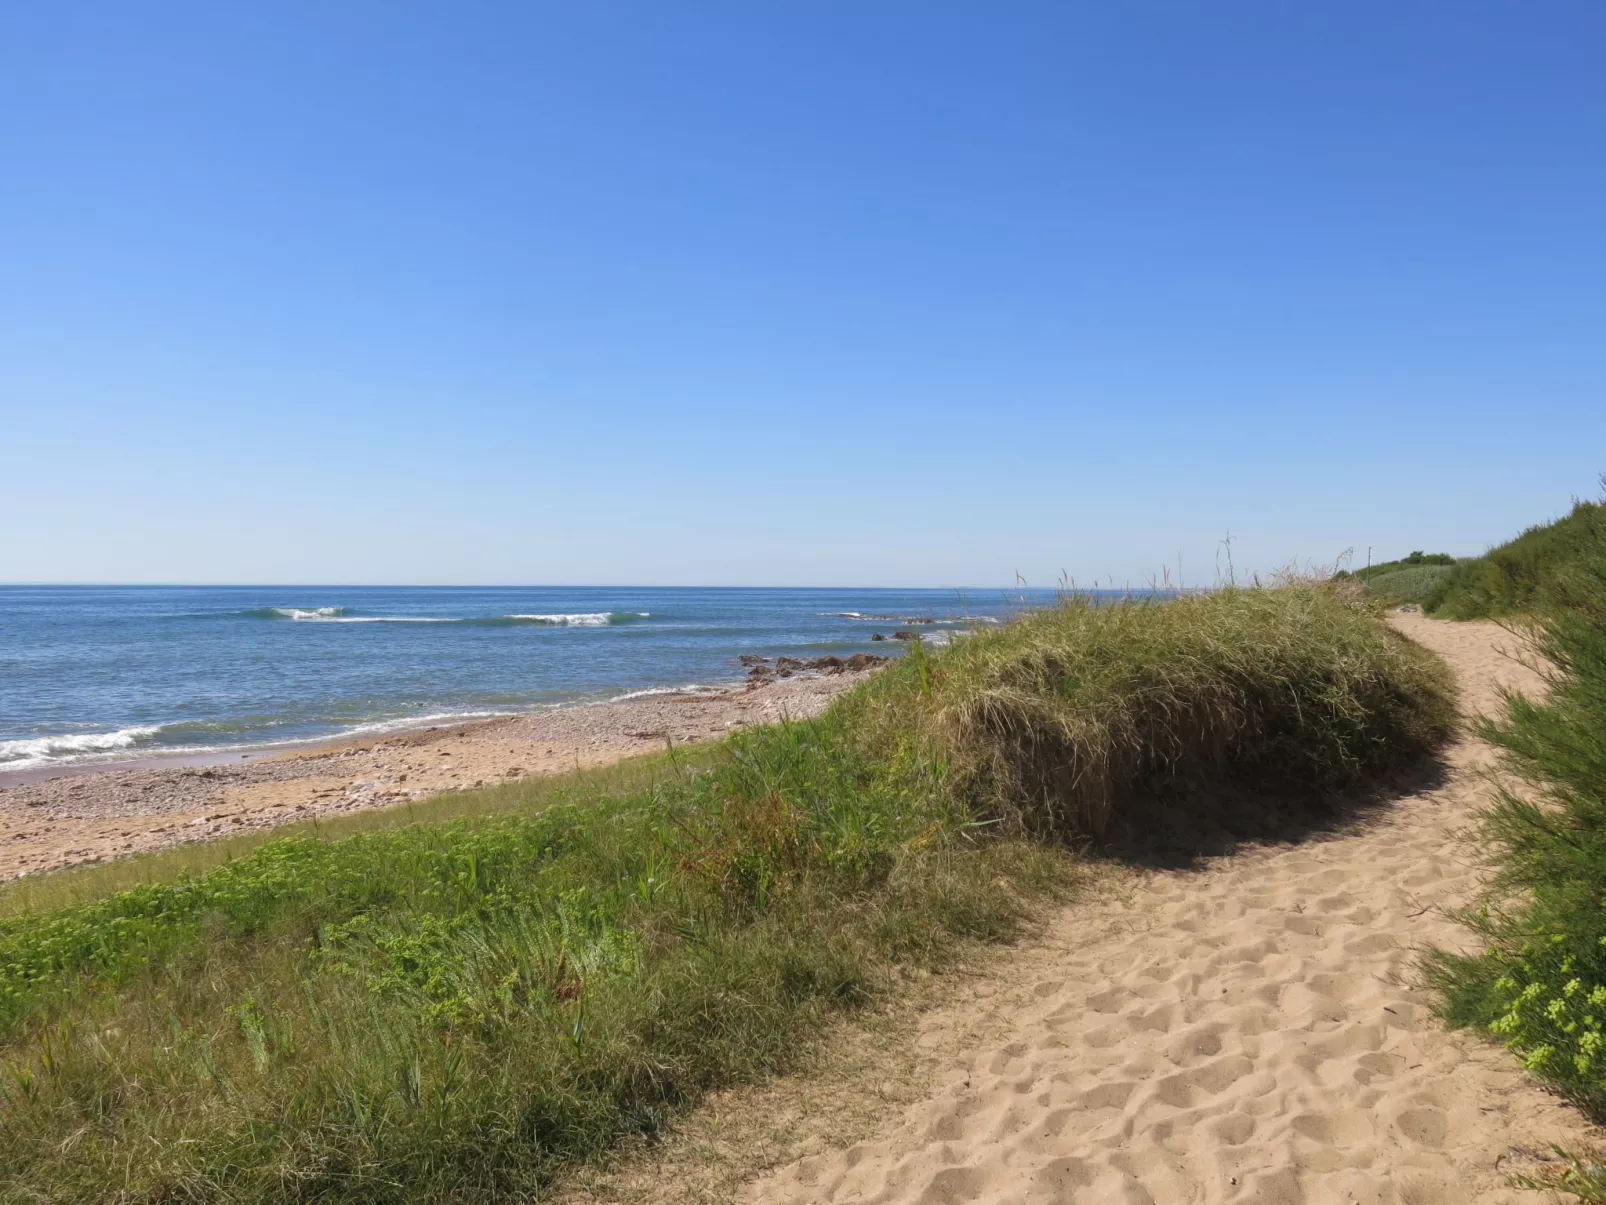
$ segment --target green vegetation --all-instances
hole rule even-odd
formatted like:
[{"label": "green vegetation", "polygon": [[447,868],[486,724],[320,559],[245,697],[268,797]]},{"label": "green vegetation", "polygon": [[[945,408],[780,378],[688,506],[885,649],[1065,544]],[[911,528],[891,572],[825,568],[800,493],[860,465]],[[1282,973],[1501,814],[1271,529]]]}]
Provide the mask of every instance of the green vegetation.
[{"label": "green vegetation", "polygon": [[1422,600],[1426,610],[1442,617],[1460,619],[1509,616],[1543,608],[1552,582],[1571,575],[1581,563],[1599,556],[1606,547],[1606,503],[1576,502],[1570,514],[1551,523],[1530,528],[1514,539],[1478,557],[1461,562]]},{"label": "green vegetation", "polygon": [[1157,781],[1193,783],[1227,775],[1241,782],[1288,781],[1314,787],[1345,786],[1434,745],[1448,732],[1452,719],[1450,678],[1440,663],[1366,614],[1362,602],[1334,590],[1301,586],[1269,590],[1236,590],[1162,606],[1098,609],[1073,604],[979,640],[963,642],[945,658],[930,709],[961,797],[1016,830],[1040,834],[1102,832],[1113,811],[1144,799]]},{"label": "green vegetation", "polygon": [[1568,536],[1528,540],[1524,559],[1535,547],[1567,548],[1567,557],[1523,561],[1542,565],[1545,577],[1530,596],[1538,610],[1532,632],[1536,652],[1550,664],[1549,691],[1543,701],[1508,695],[1504,717],[1482,725],[1481,735],[1499,749],[1506,777],[1496,801],[1484,816],[1484,837],[1498,876],[1485,903],[1466,918],[1488,939],[1487,952],[1469,958],[1439,952],[1426,965],[1441,996],[1443,1013],[1452,1024],[1481,1026],[1522,1056],[1527,1069],[1599,1117],[1606,1117],[1606,544],[1574,541],[1578,532],[1598,529],[1601,508],[1583,504],[1566,521]]},{"label": "green vegetation", "polygon": [[68,1202],[406,1202],[526,1199],[569,1163],[598,1156],[623,1134],[649,1132],[708,1089],[785,1068],[826,1017],[890,989],[905,967],[942,965],[970,942],[1007,940],[1041,900],[1073,889],[1076,866],[1053,839],[1094,835],[1161,785],[1269,780],[1317,789],[1354,782],[1432,745],[1448,731],[1452,706],[1444,669],[1340,589],[1297,585],[1099,609],[1077,598],[931,655],[921,645],[814,721],[746,732],[688,758],[668,753],[613,772],[455,797],[434,806],[448,819],[356,821],[338,833],[301,833],[220,855],[174,853],[139,862],[12,888],[0,905],[0,1200]]},{"label": "green vegetation", "polygon": [[1452,574],[1457,559],[1448,554],[1413,551],[1405,558],[1381,563],[1352,571],[1339,571],[1333,576],[1340,580],[1350,579],[1364,583],[1370,597],[1389,605],[1408,603],[1421,604],[1435,592]]},{"label": "green vegetation", "polygon": [[1447,553],[1427,553],[1417,550],[1398,560],[1377,563],[1353,570],[1339,570],[1333,575],[1340,580],[1351,578],[1370,583],[1377,576],[1402,570],[1427,566],[1432,567],[1453,566],[1458,559]]},{"label": "green vegetation", "polygon": [[1536,1176],[1519,1175],[1513,1178],[1514,1186],[1521,1188],[1566,1192],[1574,1195],[1582,1205],[1602,1205],[1606,1200],[1606,1159],[1600,1152],[1587,1156],[1558,1147],[1551,1148],[1562,1164],[1547,1173]]},{"label": "green vegetation", "polygon": [[1369,595],[1383,603],[1396,605],[1406,603],[1422,604],[1435,595],[1455,572],[1453,566],[1435,565],[1425,565],[1378,574],[1367,581]]}]

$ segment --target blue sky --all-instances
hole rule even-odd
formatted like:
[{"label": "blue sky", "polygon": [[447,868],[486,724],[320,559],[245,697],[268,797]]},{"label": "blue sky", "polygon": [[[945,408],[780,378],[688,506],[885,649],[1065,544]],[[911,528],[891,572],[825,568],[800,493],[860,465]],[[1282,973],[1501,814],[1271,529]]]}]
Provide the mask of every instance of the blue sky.
[{"label": "blue sky", "polygon": [[1207,579],[1229,531],[1239,568],[1427,548],[1472,553],[1597,492],[1606,451],[1606,8],[1596,3],[1289,4],[9,4],[0,21],[0,580],[918,585],[1136,581],[1181,559],[1188,580]]}]

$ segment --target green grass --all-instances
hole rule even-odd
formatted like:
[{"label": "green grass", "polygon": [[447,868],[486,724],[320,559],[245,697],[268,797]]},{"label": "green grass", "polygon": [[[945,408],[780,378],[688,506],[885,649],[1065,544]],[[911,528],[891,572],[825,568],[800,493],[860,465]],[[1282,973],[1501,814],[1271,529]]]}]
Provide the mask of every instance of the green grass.
[{"label": "green grass", "polygon": [[[316,837],[327,841],[421,824],[435,824],[514,812],[526,813],[578,798],[624,795],[650,789],[665,776],[666,758],[659,752],[632,757],[608,766],[517,781],[480,789],[452,792],[391,807],[309,819],[227,837],[180,845],[162,850],[0,883],[0,920],[21,912],[44,912],[92,900],[143,885],[199,875],[233,862],[267,844],[297,837]],[[673,761],[680,770],[706,768],[718,754],[707,745],[677,748]]]},{"label": "green grass", "polygon": [[364,817],[259,843],[178,851],[14,886],[0,900],[0,1201],[74,1202],[410,1202],[520,1200],[539,1193],[567,1165],[602,1155],[623,1135],[653,1131],[708,1090],[789,1067],[827,1018],[893,989],[904,967],[939,967],[974,942],[1008,941],[1044,902],[1072,891],[1077,874],[1062,839],[1090,839],[1157,789],[1181,782],[1275,782],[1316,789],[1355,782],[1429,747],[1446,733],[1452,708],[1443,669],[1340,590],[1299,586],[1277,590],[1235,590],[1158,605],[1093,608],[1078,599],[932,654],[920,646],[813,721],[745,732],[689,758],[665,753],[610,771],[451,797],[413,813]]},{"label": "green grass", "polygon": [[1468,619],[1517,615],[1544,608],[1552,583],[1569,574],[1579,563],[1598,556],[1606,545],[1606,504],[1578,501],[1569,514],[1554,522],[1529,528],[1514,539],[1479,556],[1459,563],[1423,600],[1425,610],[1445,618]]},{"label": "green grass", "polygon": [[1371,577],[1366,583],[1369,596],[1386,604],[1414,603],[1420,605],[1433,596],[1455,572],[1454,566],[1436,565],[1423,565],[1387,571]]},{"label": "green grass", "polygon": [[1457,558],[1447,553],[1427,553],[1417,550],[1398,560],[1381,562],[1350,570],[1339,570],[1332,575],[1339,580],[1354,579],[1370,583],[1378,576],[1402,570],[1423,567],[1438,567],[1451,566],[1457,563]]},{"label": "green grass", "polygon": [[1359,581],[1364,584],[1370,597],[1384,604],[1423,603],[1450,577],[1457,562],[1455,557],[1445,553],[1428,553],[1413,551],[1407,557],[1350,571],[1342,570],[1334,574],[1335,579]]}]

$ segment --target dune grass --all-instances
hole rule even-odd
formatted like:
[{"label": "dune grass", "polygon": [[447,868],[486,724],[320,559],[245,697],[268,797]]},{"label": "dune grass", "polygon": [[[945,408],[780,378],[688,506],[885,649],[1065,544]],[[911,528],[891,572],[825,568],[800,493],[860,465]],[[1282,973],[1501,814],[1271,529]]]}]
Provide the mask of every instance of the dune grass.
[{"label": "dune grass", "polygon": [[1512,540],[1477,557],[1460,562],[1423,600],[1424,609],[1443,618],[1470,619],[1519,615],[1546,608],[1550,583],[1573,573],[1575,565],[1599,556],[1606,547],[1606,503],[1579,501],[1567,515],[1551,523],[1531,527]]},{"label": "dune grass", "polygon": [[1417,549],[1404,557],[1391,561],[1372,563],[1359,567],[1338,570],[1332,575],[1338,580],[1353,579],[1368,584],[1375,576],[1405,569],[1428,566],[1443,567],[1455,565],[1457,557],[1447,553],[1428,553]]},{"label": "dune grass", "polygon": [[1073,891],[1077,874],[1064,840],[1086,841],[1165,783],[1227,781],[1321,789],[1353,782],[1430,746],[1446,732],[1452,708],[1443,669],[1340,590],[1298,585],[1099,609],[1078,598],[931,654],[922,645],[812,721],[744,732],[692,757],[663,753],[612,772],[457,796],[413,815],[364,818],[227,852],[175,853],[11,889],[0,937],[0,1201],[417,1202],[528,1199],[571,1163],[601,1156],[622,1135],[652,1131],[707,1090],[788,1067],[826,1018],[894,988],[904,967],[939,967],[972,942],[1008,940],[1044,901]]},{"label": "dune grass", "polygon": [[1164,782],[1288,783],[1311,790],[1346,786],[1435,745],[1453,725],[1452,684],[1442,664],[1371,617],[1362,601],[1336,590],[1304,587],[1234,591],[1164,605],[1102,609],[1070,605],[956,649],[933,677],[933,716],[962,798],[1020,832],[1102,834],[1115,811],[1139,801]]}]

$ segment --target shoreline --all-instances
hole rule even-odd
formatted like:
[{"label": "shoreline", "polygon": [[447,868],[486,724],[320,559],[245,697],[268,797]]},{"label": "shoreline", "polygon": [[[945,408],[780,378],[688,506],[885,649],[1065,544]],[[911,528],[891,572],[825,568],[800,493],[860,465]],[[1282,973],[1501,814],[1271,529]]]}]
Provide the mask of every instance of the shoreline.
[{"label": "shoreline", "polygon": [[756,665],[746,681],[712,691],[666,688],[660,692],[543,711],[342,736],[254,753],[235,750],[40,768],[45,774],[15,782],[0,774],[0,882],[317,817],[396,806],[427,797],[601,766],[672,744],[700,743],[748,726],[816,716],[836,695],[866,679],[881,662],[827,658],[784,675]]},{"label": "shoreline", "polygon": [[858,653],[846,658],[830,655],[812,658],[782,655],[774,659],[749,655],[737,658],[747,673],[710,682],[638,688],[611,695],[580,696],[526,710],[464,712],[361,722],[337,733],[204,747],[198,746],[108,752],[10,767],[0,764],[0,791],[62,778],[124,771],[223,766],[245,761],[299,757],[357,742],[365,744],[416,732],[498,722],[615,705],[653,697],[717,697],[802,673],[806,675],[831,674],[889,660],[887,655]]},{"label": "shoreline", "polygon": [[154,749],[93,755],[74,760],[61,759],[10,769],[0,767],[0,790],[50,781],[58,778],[138,770],[154,770],[222,766],[243,762],[308,756],[323,750],[441,728],[456,728],[626,702],[641,695],[714,694],[743,689],[743,680],[733,679],[716,685],[657,688],[600,699],[578,699],[545,706],[540,710],[446,714],[391,721],[368,721],[343,731],[324,735],[217,746],[213,748],[190,746],[165,751]]},{"label": "shoreline", "polygon": [[0,880],[8,880],[324,816],[403,805],[427,797],[601,766],[672,744],[697,744],[754,725],[815,717],[841,692],[867,679],[880,661],[825,659],[838,665],[811,665],[784,677],[757,666],[746,681],[718,691],[664,691],[617,701],[342,737],[261,754],[203,754],[64,768],[46,778],[0,785]]}]

